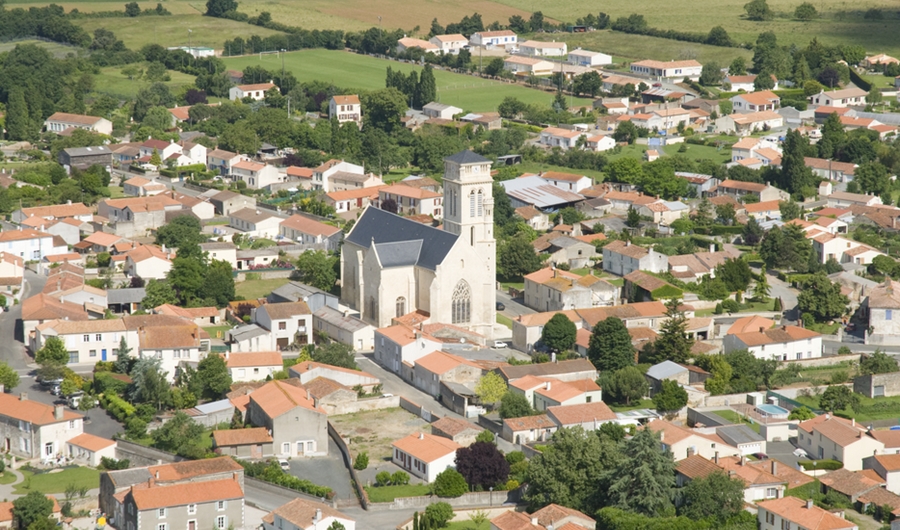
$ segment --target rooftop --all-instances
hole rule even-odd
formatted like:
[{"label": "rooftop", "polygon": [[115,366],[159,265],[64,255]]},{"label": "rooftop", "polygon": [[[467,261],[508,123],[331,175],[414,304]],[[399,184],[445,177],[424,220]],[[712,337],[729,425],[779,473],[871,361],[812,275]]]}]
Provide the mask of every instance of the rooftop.
[{"label": "rooftop", "polygon": [[423,433],[413,433],[392,443],[392,446],[414,457],[423,462],[428,463],[432,462],[451,453],[455,453],[461,446],[449,439],[422,432]]}]

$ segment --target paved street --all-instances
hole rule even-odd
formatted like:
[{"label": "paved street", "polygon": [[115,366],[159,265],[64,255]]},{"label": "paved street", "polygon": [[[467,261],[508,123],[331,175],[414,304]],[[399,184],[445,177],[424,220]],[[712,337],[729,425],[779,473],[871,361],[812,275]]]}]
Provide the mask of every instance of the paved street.
[{"label": "paved street", "polygon": [[497,290],[496,297],[497,302],[504,304],[505,308],[500,313],[514,320],[516,317],[521,315],[532,314],[536,312],[517,301],[522,299],[514,299],[506,292]]}]

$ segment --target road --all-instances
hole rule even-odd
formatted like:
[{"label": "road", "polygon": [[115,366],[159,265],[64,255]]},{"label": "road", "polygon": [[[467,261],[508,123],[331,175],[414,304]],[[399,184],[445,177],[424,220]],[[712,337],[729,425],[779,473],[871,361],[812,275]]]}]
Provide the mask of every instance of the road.
[{"label": "road", "polygon": [[497,291],[496,296],[496,301],[505,305],[505,309],[499,312],[509,318],[515,320],[517,316],[536,313],[533,309],[527,307],[518,301],[522,299],[513,299],[507,292],[501,291]]}]

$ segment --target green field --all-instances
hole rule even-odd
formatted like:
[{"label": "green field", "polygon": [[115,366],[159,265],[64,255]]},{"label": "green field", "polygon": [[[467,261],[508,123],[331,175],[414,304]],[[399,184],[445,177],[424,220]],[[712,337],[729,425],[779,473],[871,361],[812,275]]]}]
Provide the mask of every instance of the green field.
[{"label": "green field", "polygon": [[61,58],[70,53],[77,53],[78,48],[54,42],[32,39],[26,39],[20,40],[0,43],[0,53],[6,52],[11,50],[18,45],[32,44],[44,48],[57,58]]},{"label": "green field", "polygon": [[83,487],[90,489],[95,489],[99,487],[99,471],[95,469],[86,467],[75,467],[66,469],[57,473],[44,473],[36,474],[26,469],[20,469],[24,477],[24,481],[14,487],[14,492],[19,495],[24,495],[32,491],[37,491],[47,494],[64,493],[70,484],[74,484],[76,488]]},{"label": "green field", "polygon": [[[95,91],[105,93],[117,98],[129,99],[134,97],[140,89],[148,86],[152,83],[145,79],[132,80],[121,73],[121,67],[108,67],[100,69],[100,74],[94,75],[94,83]],[[180,87],[184,85],[190,85],[194,83],[195,77],[187,74],[175,71],[168,71],[172,80],[165,82],[174,93]]]},{"label": "green field", "polygon": [[[354,53],[316,49],[284,53],[285,68],[290,71],[302,82],[316,80],[327,81],[340,88],[351,90],[374,90],[384,88],[387,67],[405,72],[421,69],[410,64],[380,59]],[[467,111],[479,112],[494,111],[505,96],[513,96],[527,103],[549,105],[553,98],[553,94],[522,86],[439,70],[435,70],[438,100],[443,103],[457,106]],[[275,54],[229,58],[224,60],[230,69],[242,69],[249,66],[260,66],[272,70],[281,70],[282,58]],[[573,98],[573,105],[588,104],[589,100]]]},{"label": "green field", "polygon": [[278,279],[247,280],[235,283],[235,294],[243,297],[248,300],[253,300],[267,296],[273,290],[289,282],[288,278],[280,278]]},{"label": "green field", "polygon": [[431,486],[422,484],[407,484],[409,485],[387,486],[366,486],[365,489],[371,502],[391,502],[398,497],[408,497],[429,495],[431,492]]}]

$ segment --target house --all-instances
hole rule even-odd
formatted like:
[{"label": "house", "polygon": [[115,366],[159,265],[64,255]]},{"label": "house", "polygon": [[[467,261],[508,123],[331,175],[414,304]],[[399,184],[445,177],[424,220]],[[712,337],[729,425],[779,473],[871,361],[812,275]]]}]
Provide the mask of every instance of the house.
[{"label": "house", "polygon": [[317,406],[307,390],[298,387],[288,382],[275,380],[269,382],[251,393],[247,413],[251,424],[269,429],[272,434],[275,454],[286,457],[319,456],[328,455],[327,417],[323,409]]},{"label": "house", "polygon": [[546,408],[546,415],[560,428],[581,427],[586,431],[592,431],[597,429],[604,423],[617,421],[617,415],[604,403],[598,399],[589,402],[559,406],[551,406]]},{"label": "house", "polygon": [[632,74],[650,77],[657,80],[671,80],[680,81],[686,77],[693,81],[698,81],[702,70],[702,65],[698,62],[694,60],[671,61],[667,62],[652,60],[643,60],[631,63],[630,70]]},{"label": "house", "polygon": [[193,322],[200,327],[221,324],[221,311],[215,307],[204,307],[184,308],[171,304],[162,304],[152,310],[154,314],[161,314],[179,317]]},{"label": "house", "polygon": [[456,452],[461,446],[452,440],[439,436],[422,432],[411,434],[392,443],[392,462],[419,478],[428,483],[433,482],[439,473],[455,465]]},{"label": "house", "polygon": [[202,251],[207,254],[207,259],[214,260],[224,261],[230,264],[233,270],[237,268],[237,261],[236,256],[237,248],[232,242],[208,242],[199,244]]},{"label": "house", "polygon": [[788,528],[795,528],[807,530],[858,530],[858,526],[841,517],[814,505],[812,500],[803,500],[796,497],[785,497],[777,499],[766,500],[757,503],[757,517],[760,530],[782,530]]},{"label": "house", "polygon": [[519,53],[523,55],[536,57],[543,56],[566,56],[568,51],[566,42],[552,42],[528,40],[523,42],[519,43]]},{"label": "house", "polygon": [[849,163],[826,159],[808,157],[804,157],[805,166],[811,168],[817,176],[838,182],[848,182],[854,179],[857,164]]},{"label": "house", "polygon": [[483,31],[474,33],[470,36],[469,41],[472,46],[495,47],[493,46],[508,47],[515,47],[517,41],[517,37],[516,33],[510,30],[499,30],[495,31]]},{"label": "house", "polygon": [[615,139],[611,136],[603,135],[595,135],[586,137],[585,149],[595,152],[604,152],[613,149],[616,145]]},{"label": "house", "polygon": [[[550,255],[548,262],[553,265],[567,264],[572,269],[579,269],[588,266],[591,261],[597,254],[596,247],[592,244],[567,235],[556,236],[556,232],[551,232],[548,238],[532,242],[536,249],[541,253]],[[541,242],[540,249],[537,245]]]},{"label": "house", "polygon": [[781,200],[775,200],[771,201],[768,201],[746,204],[745,209],[747,215],[761,221],[777,219],[781,219],[780,206]]},{"label": "house", "polygon": [[668,256],[646,248],[623,241],[614,241],[603,247],[603,270],[612,274],[624,276],[636,270],[660,273],[666,272],[668,268]]},{"label": "house", "polygon": [[329,119],[337,119],[339,123],[353,122],[360,127],[362,126],[362,116],[361,103],[357,95],[333,95],[329,101]]},{"label": "house", "polygon": [[422,110],[425,115],[429,118],[443,119],[452,120],[454,116],[462,113],[464,109],[450,105],[435,102],[431,102],[423,106]]},{"label": "house", "polygon": [[252,209],[256,209],[256,198],[226,190],[216,193],[209,197],[210,202],[212,203],[215,209],[215,213],[219,215],[228,216],[233,212],[246,208]]},{"label": "house", "polygon": [[198,528],[198,522],[211,522],[213,528],[220,529],[244,526],[244,495],[241,483],[237,478],[231,478],[198,482],[183,482],[175,484],[162,484],[151,478],[145,486],[133,487],[125,493],[123,502],[124,512],[123,517],[117,522],[120,528],[139,530],[166,530],[170,528]]},{"label": "house", "polygon": [[504,69],[518,76],[526,76],[530,75],[539,76],[543,76],[550,75],[554,69],[554,63],[549,61],[533,57],[517,56],[511,56],[504,59]]},{"label": "house", "polygon": [[616,305],[619,299],[619,288],[604,280],[590,274],[583,276],[553,268],[548,267],[524,276],[524,301],[525,305],[539,311],[560,311],[597,306]]},{"label": "house", "polygon": [[164,194],[154,196],[113,199],[105,199],[98,204],[98,215],[109,220],[109,225],[115,234],[122,237],[144,236],[148,230],[153,230],[167,224],[166,213],[182,210],[183,206],[179,202]]},{"label": "house", "polygon": [[231,101],[242,100],[247,97],[251,98],[252,100],[259,101],[264,99],[267,92],[277,86],[271,82],[265,83],[240,85],[229,88],[229,98]]},{"label": "house", "polygon": [[351,189],[326,193],[323,199],[324,202],[335,209],[336,214],[340,214],[364,209],[370,204],[375,202],[378,198],[378,191],[382,186],[375,186],[375,187]]},{"label": "house", "polygon": [[229,215],[229,226],[245,233],[247,236],[270,239],[274,239],[278,236],[282,219],[270,210],[264,210],[248,208],[244,208],[236,211],[232,211]]},{"label": "house", "polygon": [[732,351],[747,349],[756,357],[760,359],[772,359],[784,361],[798,359],[817,358],[822,356],[822,335],[816,332],[795,326],[782,326],[777,328],[763,329],[740,333],[729,333],[723,340],[724,353]]},{"label": "house", "polygon": [[105,135],[112,135],[113,126],[112,122],[102,117],[56,112],[47,118],[44,123],[45,131],[50,132],[61,133],[68,130],[77,129],[82,129]]},{"label": "house", "polygon": [[720,183],[716,189],[717,196],[727,195],[732,197],[737,200],[741,200],[745,195],[751,195],[756,199],[756,202],[763,202],[783,200],[789,200],[789,195],[785,192],[768,184],[738,181],[727,179]]},{"label": "house", "polygon": [[844,89],[829,91],[822,91],[807,98],[813,105],[830,107],[834,108],[861,107],[866,105],[865,99],[868,94],[865,90],[854,87]]},{"label": "house", "polygon": [[329,253],[337,250],[343,237],[343,233],[340,228],[319,222],[302,215],[295,214],[280,223],[280,236],[307,245],[320,245]]},{"label": "house", "polygon": [[[866,300],[863,304],[863,314],[868,316],[868,341],[874,344],[895,344],[900,343],[900,283],[887,277],[885,281],[870,291]],[[895,314],[898,318],[894,319]]]},{"label": "house", "polygon": [[441,351],[435,351],[416,360],[411,374],[411,382],[415,387],[432,396],[440,395],[440,386],[442,382],[450,382],[463,384],[468,383],[475,383],[482,377],[482,370],[480,366],[469,360]]},{"label": "house", "polygon": [[884,449],[884,443],[874,438],[865,426],[856,424],[855,419],[849,420],[835,416],[828,412],[798,424],[798,436],[797,445],[804,450],[815,459],[833,459],[843,463],[844,469],[855,471],[863,469],[863,459]]},{"label": "house", "polygon": [[547,441],[551,439],[552,434],[558,430],[557,425],[545,414],[509,419],[504,419],[501,435],[503,439],[516,444],[524,444],[535,441]]},{"label": "house", "polygon": [[900,454],[876,454],[863,459],[863,469],[868,470],[874,470],[885,483],[885,489],[895,494],[900,493]]},{"label": "house", "polygon": [[883,53],[879,53],[872,56],[866,56],[860,63],[860,65],[871,69],[879,65],[896,64],[900,63],[897,59],[891,56],[887,55]]},{"label": "house", "polygon": [[89,147],[67,148],[60,151],[57,158],[58,162],[70,171],[70,168],[86,169],[94,165],[99,165],[105,168],[111,168],[112,164],[112,151],[106,146],[93,146]]},{"label": "house", "polygon": [[215,208],[212,203],[204,199],[171,191],[166,194],[181,204],[184,210],[190,212],[202,221],[207,221],[215,218]]},{"label": "house", "polygon": [[166,186],[158,182],[142,177],[133,177],[123,182],[123,194],[135,197],[157,195],[167,190]]},{"label": "house", "polygon": [[[755,81],[757,77],[754,73],[750,75],[726,75],[723,82],[731,85],[731,91],[736,92],[744,92],[751,93],[755,91]],[[778,89],[777,81],[775,79],[776,86],[772,89]]]},{"label": "house", "polygon": [[[846,208],[852,206],[879,206],[883,204],[881,199],[878,195],[874,195],[835,191],[824,195],[829,208]],[[822,187],[820,184],[820,191],[822,191]]]},{"label": "house", "polygon": [[312,312],[314,312],[326,306],[337,310],[339,306],[339,298],[335,295],[312,286],[292,281],[273,290],[266,298],[268,303],[289,302],[294,302],[301,301],[306,302]]},{"label": "house", "polygon": [[431,52],[436,52],[440,51],[439,47],[429,41],[407,37],[403,37],[397,41],[396,52],[399,54],[415,48],[421,49],[424,53]]},{"label": "house", "polygon": [[231,166],[231,177],[234,182],[244,182],[249,189],[262,189],[273,184],[283,181],[284,177],[282,177],[276,167],[266,164],[243,160],[236,163]]},{"label": "house", "polygon": [[375,342],[374,359],[381,365],[397,374],[401,374],[401,365],[412,365],[420,358],[433,351],[441,350],[441,343],[433,337],[419,330],[415,330],[405,325],[400,324],[375,330]]},{"label": "house", "polygon": [[550,184],[539,176],[527,174],[518,178],[504,181],[500,183],[509,198],[513,208],[530,205],[543,211],[552,211],[569,206],[574,206],[583,201],[584,197],[576,193],[562,190]]},{"label": "house", "polygon": [[67,442],[83,433],[83,416],[69,410],[63,405],[49,405],[28,399],[27,393],[23,392],[17,396],[6,393],[0,393],[0,435],[4,450],[16,456],[27,459],[38,459],[43,462],[54,461],[67,454]]},{"label": "house", "polygon": [[206,156],[206,165],[210,171],[217,172],[221,175],[231,175],[233,166],[241,161],[245,159],[242,155],[219,149],[215,149],[208,152]]},{"label": "house", "polygon": [[283,360],[280,352],[271,351],[269,352],[241,352],[226,353],[226,366],[231,377],[234,382],[256,381],[265,380],[269,377],[274,377],[274,373],[283,370]]},{"label": "house", "polygon": [[61,319],[66,319],[74,321],[87,321],[90,317],[81,305],[68,302],[63,302],[54,297],[41,293],[24,299],[22,306],[23,336],[28,337],[32,334],[37,326],[46,322]]},{"label": "house", "polygon": [[563,190],[578,193],[587,188],[593,186],[593,179],[587,176],[570,173],[551,171],[539,173],[539,176],[550,184]]},{"label": "house", "polygon": [[323,530],[331,528],[343,528],[347,530],[355,530],[355,521],[344,514],[334,509],[331,505],[299,498],[295,498],[263,517],[262,530]]},{"label": "house", "polygon": [[568,53],[568,61],[570,64],[589,67],[602,66],[612,64],[612,58],[610,55],[578,48]]},{"label": "house", "polygon": [[173,255],[165,251],[154,245],[143,245],[129,252],[125,256],[124,272],[128,276],[133,277],[137,277],[147,280],[154,279],[159,280],[164,279],[173,266],[172,261]]},{"label": "house", "polygon": [[397,206],[397,213],[401,215],[425,215],[438,219],[442,218],[442,207],[443,195],[423,188],[418,188],[397,184],[378,188],[378,202],[376,206],[382,205],[387,201],[394,201]]},{"label": "house", "polygon": [[3,294],[7,299],[7,305],[11,305],[20,301],[20,295],[24,287],[24,258],[5,252],[0,252],[0,294]]},{"label": "house", "polygon": [[726,250],[716,252],[712,251],[708,252],[697,252],[692,254],[669,256],[668,258],[669,272],[679,279],[685,281],[699,281],[702,277],[707,276],[715,277],[715,269],[724,263],[729,259],[738,258],[739,254]]},{"label": "house", "polygon": [[447,415],[431,424],[431,434],[449,439],[463,447],[467,447],[475,442],[477,437],[484,429],[471,422]]},{"label": "house", "polygon": [[[707,477],[715,472],[725,474],[744,483],[744,501],[749,504],[761,500],[783,498],[785,489],[785,480],[775,475],[772,471],[778,472],[779,462],[775,460],[764,461],[751,467],[744,457],[714,457],[711,461],[699,455],[693,455],[678,462],[676,466],[676,483],[679,487],[683,487],[692,480]],[[786,467],[786,464],[779,464]]]},{"label": "house", "polygon": [[[312,186],[313,190],[323,190],[327,192],[340,191],[344,189],[352,189],[370,187],[363,184],[366,178],[364,167],[347,162],[342,160],[332,159],[313,169]],[[337,187],[331,182],[331,177],[338,174],[340,172],[339,178],[344,181],[354,180],[353,185]],[[371,183],[370,186],[375,186],[384,182],[378,183]],[[352,178],[350,175],[356,175]]]},{"label": "house", "polygon": [[289,368],[290,377],[298,379],[301,384],[305,385],[318,378],[324,378],[332,380],[340,384],[350,388],[357,387],[361,387],[367,392],[371,392],[375,386],[380,385],[380,380],[376,377],[366,372],[339,367],[313,361],[305,361],[294,365]]},{"label": "house", "polygon": [[531,228],[537,231],[545,231],[550,229],[551,227],[548,215],[534,207],[529,205],[530,206],[523,206],[515,209],[515,213],[521,217]]},{"label": "house", "polygon": [[771,91],[767,90],[735,95],[730,99],[734,112],[739,113],[754,113],[764,111],[774,111],[778,109],[780,105],[780,97]]},{"label": "house", "polygon": [[657,419],[650,422],[645,427],[660,435],[662,450],[671,452],[676,463],[693,455],[699,455],[709,460],[719,456],[740,456],[740,450],[735,447],[729,445],[716,435],[703,433],[683,427],[677,426],[669,422]]},{"label": "house", "polygon": [[354,171],[349,172],[345,171],[333,171],[328,178],[328,187],[331,192],[365,188],[379,187],[384,185],[383,180],[378,176],[371,173],[358,172]]},{"label": "house", "polygon": [[356,351],[369,351],[374,349],[374,327],[357,317],[328,306],[324,306],[313,312],[313,328],[319,332],[326,333],[330,339],[350,346]]},{"label": "house", "polygon": [[766,447],[767,439],[744,423],[740,425],[730,425],[717,427],[715,431],[717,435],[729,444],[739,449],[744,456],[767,452]]},{"label": "house", "polygon": [[718,118],[714,123],[715,131],[719,133],[731,133],[743,136],[750,134],[754,132],[783,127],[785,118],[776,112],[772,111],[760,111],[758,112],[736,113]]},{"label": "house", "polygon": [[11,220],[16,223],[22,223],[29,218],[36,217],[51,220],[74,219],[86,223],[92,221],[94,213],[91,208],[82,203],[73,203],[70,201],[65,204],[20,208],[14,211],[11,215]]},{"label": "house", "polygon": [[265,304],[253,311],[253,322],[270,332],[270,350],[285,350],[292,344],[306,345],[312,343],[313,336],[312,329],[312,313],[306,303],[302,301],[295,302],[275,303]]},{"label": "house", "polygon": [[29,228],[20,228],[17,230],[7,230],[0,233],[0,247],[3,251],[19,257],[27,261],[39,261],[48,256],[67,253],[68,248],[64,240],[58,236],[55,236]]},{"label": "house", "polygon": [[583,380],[587,379],[593,381],[597,379],[598,372],[588,359],[572,359],[558,362],[527,365],[518,365],[500,366],[494,370],[509,384],[529,375],[567,382]]},{"label": "house", "polygon": [[214,430],[212,434],[213,442],[213,451],[219,455],[230,456],[247,459],[260,459],[274,455],[273,439],[266,428],[262,427],[255,428]]},{"label": "house", "polygon": [[100,466],[102,458],[116,459],[116,452],[117,442],[112,440],[86,433],[80,435],[70,439],[66,443],[67,447],[66,456],[72,460],[94,467]]},{"label": "house", "polygon": [[151,138],[142,143],[139,148],[139,161],[148,163],[153,155],[156,154],[160,157],[161,162],[164,162],[174,155],[180,155],[182,147],[173,141],[166,141]]},{"label": "house", "polygon": [[[37,217],[32,217],[22,222],[20,226],[34,229],[40,232],[53,236],[53,240],[56,246],[62,246],[59,242],[60,238],[65,245],[77,245],[80,241],[82,227],[87,226],[82,222],[73,218],[50,220]],[[55,258],[65,254],[56,254],[53,256],[45,256],[46,259]]]},{"label": "house", "polygon": [[468,46],[469,42],[467,38],[460,34],[447,34],[443,35],[437,35],[428,40],[437,47],[439,52],[446,53],[457,54],[462,49]]}]

